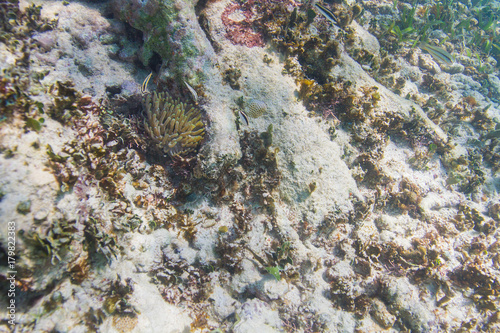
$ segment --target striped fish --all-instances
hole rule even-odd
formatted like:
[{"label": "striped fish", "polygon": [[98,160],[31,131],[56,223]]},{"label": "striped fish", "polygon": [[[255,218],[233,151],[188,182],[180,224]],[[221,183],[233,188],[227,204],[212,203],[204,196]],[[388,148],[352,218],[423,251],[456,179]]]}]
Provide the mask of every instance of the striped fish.
[{"label": "striped fish", "polygon": [[249,123],[248,117],[244,111],[240,110],[239,111],[245,122],[248,127]]},{"label": "striped fish", "polygon": [[316,2],[315,6],[318,11],[328,20],[333,24],[336,25],[338,25],[337,21],[333,13],[325,7],[317,3]]},{"label": "striped fish", "polygon": [[449,53],[443,48],[437,46],[433,46],[429,44],[424,42],[420,42],[419,47],[429,53],[435,59],[447,64],[450,64],[454,62],[453,56]]},{"label": "striped fish", "polygon": [[151,72],[146,78],[143,83],[140,90],[141,94],[143,95],[147,94],[147,89],[148,83],[151,78],[153,73]]},{"label": "striped fish", "polygon": [[191,94],[195,103],[196,104],[197,104],[198,98],[198,96],[195,90],[184,80],[184,83],[186,87],[187,87]]}]

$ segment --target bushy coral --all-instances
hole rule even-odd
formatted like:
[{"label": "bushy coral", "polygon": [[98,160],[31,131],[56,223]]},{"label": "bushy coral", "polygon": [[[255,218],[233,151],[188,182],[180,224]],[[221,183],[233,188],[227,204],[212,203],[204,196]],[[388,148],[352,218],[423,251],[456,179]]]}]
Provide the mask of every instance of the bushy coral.
[{"label": "bushy coral", "polygon": [[158,149],[172,156],[176,155],[185,154],[192,151],[196,148],[203,138],[205,133],[205,126],[201,119],[201,113],[199,109],[192,107],[190,108],[184,103],[174,99],[166,93],[158,93],[154,92],[146,96],[144,101],[147,114],[147,118],[145,121],[145,127],[148,133],[155,142]]}]

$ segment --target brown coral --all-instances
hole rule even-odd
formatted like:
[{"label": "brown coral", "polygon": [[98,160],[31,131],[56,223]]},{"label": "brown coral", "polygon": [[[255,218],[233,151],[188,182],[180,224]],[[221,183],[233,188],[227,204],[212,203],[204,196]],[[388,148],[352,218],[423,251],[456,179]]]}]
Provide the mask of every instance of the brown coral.
[{"label": "brown coral", "polygon": [[132,331],[135,327],[137,325],[138,319],[136,316],[124,315],[114,315],[112,321],[113,325],[115,329],[119,332],[124,333]]},{"label": "brown coral", "polygon": [[192,151],[196,148],[203,138],[205,133],[205,126],[201,119],[201,111],[197,108],[192,107],[188,108],[186,104],[174,99],[165,93],[158,93],[154,92],[145,96],[144,102],[147,114],[147,119],[145,119],[145,127],[149,135],[155,142],[157,148],[171,156],[185,154]]}]

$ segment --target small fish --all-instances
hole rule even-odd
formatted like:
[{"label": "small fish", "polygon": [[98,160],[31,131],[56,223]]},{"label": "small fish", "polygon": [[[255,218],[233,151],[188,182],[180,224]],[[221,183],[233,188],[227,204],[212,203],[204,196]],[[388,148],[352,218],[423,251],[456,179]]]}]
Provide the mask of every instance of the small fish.
[{"label": "small fish", "polygon": [[336,25],[338,25],[337,21],[333,13],[325,7],[319,4],[315,4],[315,6],[322,15],[333,24]]},{"label": "small fish", "polygon": [[147,93],[147,89],[148,83],[151,78],[153,73],[151,72],[146,78],[143,83],[140,90],[142,95],[148,94]]},{"label": "small fish", "polygon": [[424,42],[420,42],[419,47],[429,53],[435,59],[447,64],[450,64],[454,62],[453,56],[449,53],[443,48],[436,46],[429,45],[429,44]]},{"label": "small fish", "polygon": [[184,80],[184,83],[192,95],[194,102],[197,103],[198,97],[198,96],[195,90]]},{"label": "small fish", "polygon": [[239,111],[243,119],[244,119],[247,126],[249,125],[249,122],[248,117],[244,111],[241,110]]},{"label": "small fish", "polygon": [[250,99],[247,104],[246,111],[246,115],[250,116],[252,118],[257,118],[261,116],[265,113],[266,113],[268,108],[266,103],[262,101],[254,99]]}]

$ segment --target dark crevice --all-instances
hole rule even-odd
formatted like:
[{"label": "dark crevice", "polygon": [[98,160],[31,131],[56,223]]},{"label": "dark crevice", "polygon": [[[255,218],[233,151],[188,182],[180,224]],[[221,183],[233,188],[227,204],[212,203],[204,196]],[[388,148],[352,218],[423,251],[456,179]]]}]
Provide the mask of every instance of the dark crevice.
[{"label": "dark crevice", "polygon": [[195,13],[198,17],[200,14],[205,8],[209,0],[199,0],[195,6]]},{"label": "dark crevice", "polygon": [[195,7],[195,12],[198,18],[198,22],[206,37],[216,52],[218,53],[221,49],[220,45],[214,40],[210,33],[210,23],[207,17],[204,12],[204,10],[209,0],[199,0]]},{"label": "dark crevice", "polygon": [[106,92],[107,92],[109,96],[113,96],[121,93],[122,91],[122,89],[120,85],[114,85],[112,86],[107,86],[106,88]]},{"label": "dark crevice", "polygon": [[134,42],[138,42],[142,45],[144,41],[143,38],[143,32],[140,30],[136,29],[129,24],[125,22],[123,22],[125,26],[125,31],[127,39]]},{"label": "dark crevice", "polygon": [[153,54],[149,60],[148,65],[149,68],[154,72],[159,72],[162,65],[162,59],[160,55],[156,52],[153,51]]}]

